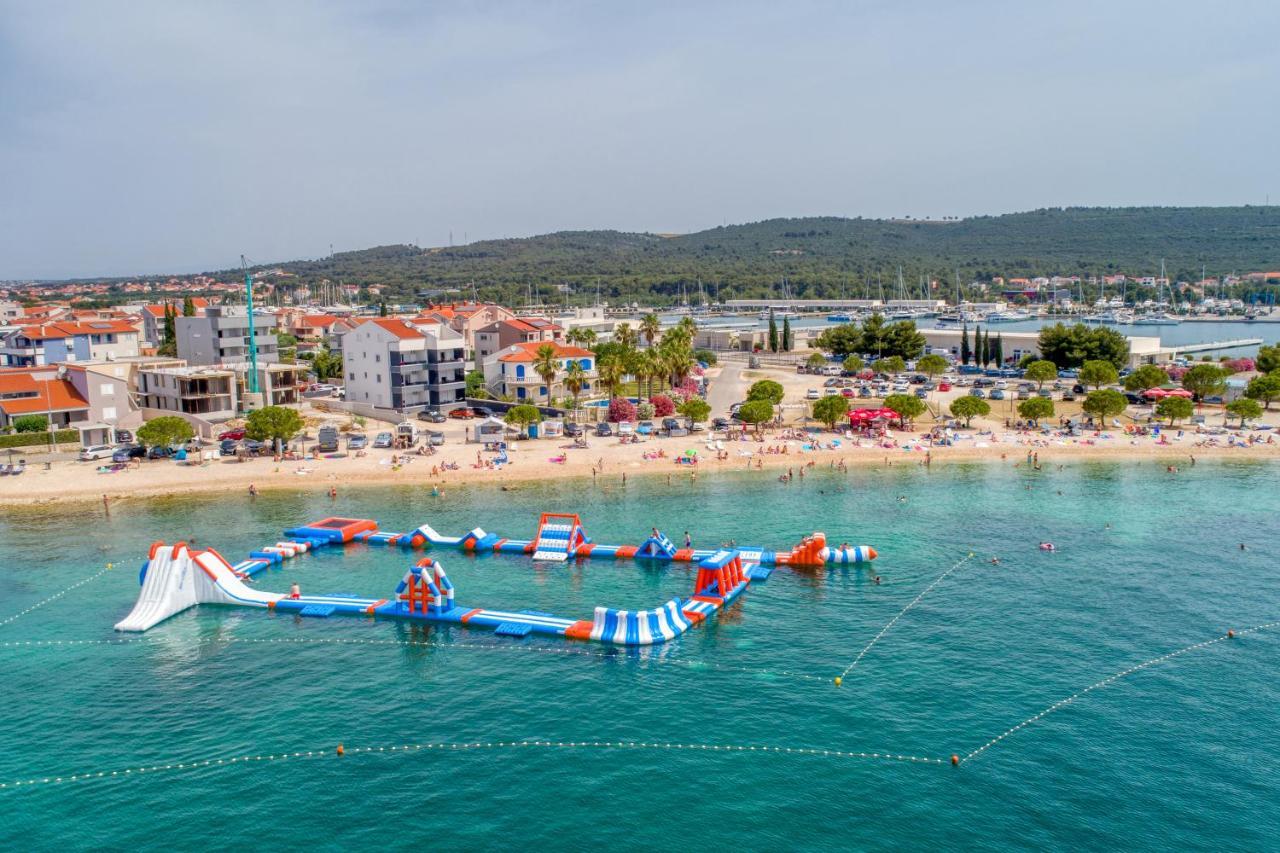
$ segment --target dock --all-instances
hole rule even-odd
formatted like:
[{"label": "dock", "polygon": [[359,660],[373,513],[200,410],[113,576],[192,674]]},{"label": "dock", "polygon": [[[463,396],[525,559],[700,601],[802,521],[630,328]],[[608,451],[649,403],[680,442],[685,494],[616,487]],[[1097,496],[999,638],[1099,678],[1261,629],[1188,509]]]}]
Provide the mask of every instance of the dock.
[{"label": "dock", "polygon": [[1264,341],[1260,338],[1247,338],[1216,342],[1198,343],[1175,345],[1168,347],[1176,354],[1180,354],[1241,348],[1261,345]]}]

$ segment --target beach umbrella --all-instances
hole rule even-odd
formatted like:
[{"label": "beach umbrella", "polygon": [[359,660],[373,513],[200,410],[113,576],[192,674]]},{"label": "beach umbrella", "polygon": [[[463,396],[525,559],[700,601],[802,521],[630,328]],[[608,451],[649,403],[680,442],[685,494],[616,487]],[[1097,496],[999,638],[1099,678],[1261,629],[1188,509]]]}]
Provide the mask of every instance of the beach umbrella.
[{"label": "beach umbrella", "polygon": [[1154,399],[1159,399],[1164,397],[1171,393],[1162,388],[1151,388],[1143,392],[1143,396]]},{"label": "beach umbrella", "polygon": [[1166,392],[1166,396],[1170,396],[1188,398],[1193,398],[1193,393],[1183,388],[1178,388]]}]

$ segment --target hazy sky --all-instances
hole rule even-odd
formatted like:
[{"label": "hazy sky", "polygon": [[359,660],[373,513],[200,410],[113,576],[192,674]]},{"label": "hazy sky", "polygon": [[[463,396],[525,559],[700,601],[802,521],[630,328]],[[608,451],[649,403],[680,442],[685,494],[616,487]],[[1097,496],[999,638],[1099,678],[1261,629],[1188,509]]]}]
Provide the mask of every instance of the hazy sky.
[{"label": "hazy sky", "polygon": [[234,266],[241,252],[261,263],[397,242],[437,245],[475,239],[573,229],[684,231],[781,215],[934,216],[1005,212],[1060,205],[1262,204],[1269,192],[1280,202],[1280,2],[917,2],[749,3],[181,2],[0,2],[0,279],[178,272]]}]

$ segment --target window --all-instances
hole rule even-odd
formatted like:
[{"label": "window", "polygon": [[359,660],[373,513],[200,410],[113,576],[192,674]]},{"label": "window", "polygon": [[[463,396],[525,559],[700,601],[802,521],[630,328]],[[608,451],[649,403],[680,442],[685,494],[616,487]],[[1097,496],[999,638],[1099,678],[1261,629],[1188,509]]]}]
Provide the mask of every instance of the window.
[{"label": "window", "polygon": [[380,354],[375,354],[375,363],[380,363]]},{"label": "window", "polygon": [[114,393],[114,385],[110,383],[100,384],[100,393],[104,396],[112,396]]},{"label": "window", "polygon": [[521,379],[525,378],[525,369],[523,364],[521,364],[516,366],[516,375],[517,379]]},{"label": "window", "polygon": [[349,373],[349,380],[354,381],[356,377],[354,371],[350,372]]},{"label": "window", "polygon": [[102,410],[102,418],[105,420],[114,420],[117,416],[117,411],[115,407],[104,407]]}]

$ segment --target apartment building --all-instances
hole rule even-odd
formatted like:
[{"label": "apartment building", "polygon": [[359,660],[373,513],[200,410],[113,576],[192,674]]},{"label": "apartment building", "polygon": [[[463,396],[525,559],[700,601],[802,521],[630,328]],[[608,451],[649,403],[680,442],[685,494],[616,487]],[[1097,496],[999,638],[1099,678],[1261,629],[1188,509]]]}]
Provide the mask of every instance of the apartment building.
[{"label": "apartment building", "polygon": [[561,341],[564,336],[564,328],[555,322],[542,318],[528,317],[501,320],[477,330],[475,334],[475,359],[477,364],[482,364],[496,353],[518,344],[533,342],[552,342]]},{"label": "apartment building", "polygon": [[[247,309],[243,306],[210,306],[205,309],[204,316],[188,317],[178,316],[174,322],[177,341],[177,355],[191,365],[226,365],[250,362],[248,318]],[[260,364],[278,362],[277,319],[273,314],[255,310],[254,319],[257,359]]]},{"label": "apartment building", "polygon": [[452,303],[429,305],[419,313],[418,318],[433,319],[449,327],[463,336],[467,358],[479,363],[476,335],[478,330],[499,321],[514,319],[514,313],[502,306],[490,303]]},{"label": "apartment building", "polygon": [[544,405],[549,405],[547,387],[533,366],[539,349],[544,346],[554,347],[558,370],[551,384],[550,397],[567,397],[569,393],[563,382],[569,363],[577,362],[584,372],[584,382],[580,395],[590,394],[597,385],[597,376],[594,353],[587,349],[551,341],[532,341],[516,344],[493,356],[484,365],[486,387],[493,393],[510,396],[518,401]]},{"label": "apartment building", "polygon": [[[140,306],[140,312],[143,322],[143,330],[144,340],[148,342],[153,346],[157,346],[162,342],[165,310],[169,307],[176,311],[177,316],[181,316],[183,308],[183,301],[173,303],[157,304],[147,304]],[[208,300],[202,297],[193,297],[192,301],[196,316],[203,316],[209,306]]]},{"label": "apartment building", "polygon": [[450,409],[465,399],[464,337],[460,333],[441,323],[414,323],[398,318],[372,318],[360,323],[342,336],[346,397],[348,402],[408,413],[434,408]]},{"label": "apartment building", "polygon": [[0,336],[0,364],[13,367],[32,367],[97,360],[111,360],[139,355],[139,331],[131,324],[122,320],[92,320],[83,322],[62,321],[43,324],[18,326]]}]

